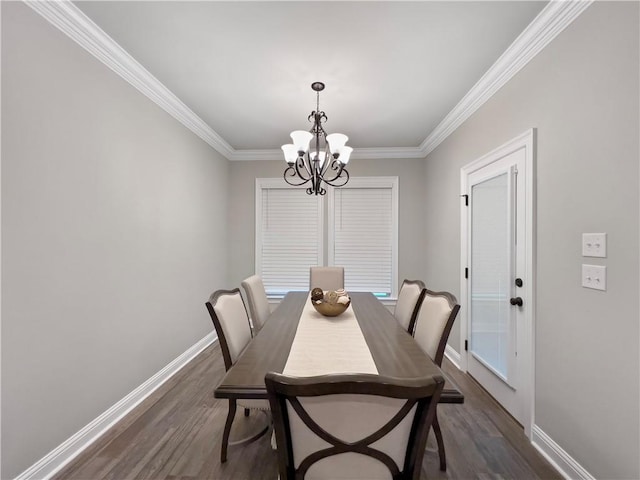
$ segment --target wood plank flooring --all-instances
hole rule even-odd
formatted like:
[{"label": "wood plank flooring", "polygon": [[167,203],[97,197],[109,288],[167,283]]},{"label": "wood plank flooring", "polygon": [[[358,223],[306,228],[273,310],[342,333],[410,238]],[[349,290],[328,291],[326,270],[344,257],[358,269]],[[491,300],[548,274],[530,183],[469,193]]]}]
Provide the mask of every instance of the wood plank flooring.
[{"label": "wood plank flooring", "polygon": [[[218,343],[208,348],[55,476],[55,480],[116,480],[139,479],[170,480],[275,480],[277,476],[276,455],[271,448],[268,434],[247,446],[229,446],[228,461],[222,465],[219,460],[222,432],[227,410],[227,401],[214,399],[212,392],[222,377],[225,369]],[[519,425],[467,375],[461,373],[445,359],[444,370],[466,395],[464,405],[439,405],[439,418],[445,442],[448,468],[446,472],[439,471],[435,442],[431,433],[422,469],[422,479],[556,479],[562,478],[530,444]],[[258,413],[253,413],[246,419],[239,408],[231,438],[238,438],[265,419]]]}]

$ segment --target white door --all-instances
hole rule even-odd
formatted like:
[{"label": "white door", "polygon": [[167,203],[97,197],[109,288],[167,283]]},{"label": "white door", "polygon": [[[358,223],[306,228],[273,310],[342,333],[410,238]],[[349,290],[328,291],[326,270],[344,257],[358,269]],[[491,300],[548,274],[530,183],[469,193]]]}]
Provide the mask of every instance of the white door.
[{"label": "white door", "polygon": [[466,310],[467,370],[529,433],[533,387],[531,372],[532,358],[532,315],[533,297],[531,265],[526,264],[532,258],[528,249],[532,243],[532,212],[527,193],[531,188],[531,173],[527,162],[532,160],[531,147],[524,143],[510,142],[507,149],[503,147],[463,170],[466,195],[463,217],[466,217],[466,239],[462,242],[466,252],[466,284],[464,304]]}]

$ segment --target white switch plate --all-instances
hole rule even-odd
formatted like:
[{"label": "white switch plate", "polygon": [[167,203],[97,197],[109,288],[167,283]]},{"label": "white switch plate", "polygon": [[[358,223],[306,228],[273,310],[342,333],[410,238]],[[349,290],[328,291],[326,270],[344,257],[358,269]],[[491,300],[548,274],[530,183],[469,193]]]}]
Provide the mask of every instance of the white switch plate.
[{"label": "white switch plate", "polygon": [[583,264],[582,267],[582,287],[600,290],[606,290],[606,267],[604,266],[589,265]]},{"label": "white switch plate", "polygon": [[606,233],[582,233],[582,256],[589,257],[599,257],[603,258],[606,257]]}]

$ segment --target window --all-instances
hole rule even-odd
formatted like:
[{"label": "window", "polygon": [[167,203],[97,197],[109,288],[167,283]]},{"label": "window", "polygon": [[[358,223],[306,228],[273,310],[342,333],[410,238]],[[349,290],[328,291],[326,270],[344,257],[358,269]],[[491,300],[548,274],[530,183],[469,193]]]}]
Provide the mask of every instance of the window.
[{"label": "window", "polygon": [[350,291],[370,291],[379,297],[386,298],[395,297],[397,292],[397,252],[398,212],[397,177],[363,177],[352,178],[346,186],[328,192],[329,199],[328,240],[328,264],[345,266],[345,290]]},{"label": "window", "polygon": [[[345,290],[350,291],[371,291],[383,299],[397,296],[398,177],[352,177],[346,186],[338,188],[329,188],[326,197],[305,194],[304,189],[288,186],[282,179],[256,179],[256,272],[262,277],[268,296],[278,296],[292,290],[308,290],[309,267],[315,265],[339,265],[345,267]],[[325,241],[328,246],[328,257],[326,263],[323,256]],[[325,225],[324,206],[327,202],[328,214]]]},{"label": "window", "polygon": [[256,179],[256,271],[262,278],[267,294],[271,296],[283,295],[292,290],[308,290],[310,265],[323,265],[323,239],[322,230],[324,214],[322,197],[307,195],[303,189],[289,186],[281,179]]}]

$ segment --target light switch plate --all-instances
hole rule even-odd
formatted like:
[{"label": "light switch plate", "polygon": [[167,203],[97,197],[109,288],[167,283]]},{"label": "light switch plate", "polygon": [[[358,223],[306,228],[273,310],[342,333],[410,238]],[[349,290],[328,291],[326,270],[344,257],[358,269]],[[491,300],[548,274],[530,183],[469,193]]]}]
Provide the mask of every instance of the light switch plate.
[{"label": "light switch plate", "polygon": [[582,233],[582,256],[589,257],[598,257],[602,258],[606,257],[606,233]]},{"label": "light switch plate", "polygon": [[604,266],[589,265],[583,264],[582,267],[582,287],[606,291],[606,267]]}]

